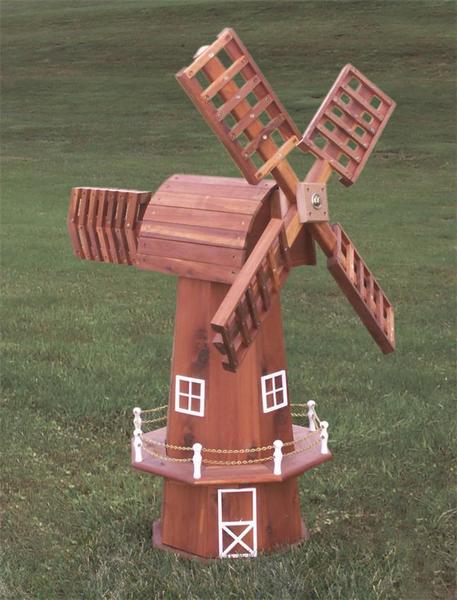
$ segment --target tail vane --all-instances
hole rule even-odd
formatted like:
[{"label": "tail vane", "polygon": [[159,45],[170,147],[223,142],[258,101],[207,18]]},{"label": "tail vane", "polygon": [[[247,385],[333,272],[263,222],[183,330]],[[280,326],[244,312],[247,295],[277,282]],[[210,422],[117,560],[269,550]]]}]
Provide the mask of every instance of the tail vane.
[{"label": "tail vane", "polygon": [[134,264],[135,260],[138,240],[138,228],[145,210],[151,198],[151,192],[146,192],[101,188],[77,187],[72,190],[67,223],[74,252],[77,257],[82,259],[121,264]]}]

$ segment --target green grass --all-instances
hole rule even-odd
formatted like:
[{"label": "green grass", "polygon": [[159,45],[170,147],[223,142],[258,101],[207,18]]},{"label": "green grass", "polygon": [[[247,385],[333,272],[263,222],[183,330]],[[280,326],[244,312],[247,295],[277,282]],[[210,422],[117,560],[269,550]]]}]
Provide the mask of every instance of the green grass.
[{"label": "green grass", "polygon": [[[455,597],[455,513],[455,261],[451,249],[455,236],[455,4],[451,2],[291,2],[119,1],[6,0],[2,3],[3,49],[2,125],[3,337],[1,446],[2,466],[2,557],[0,597],[19,599],[140,598],[423,599]],[[305,127],[342,66],[351,61],[397,101],[398,107],[358,183],[346,190],[335,180],[330,184],[331,218],[342,222],[397,308],[398,351],[392,356],[382,356],[327,274],[323,258],[317,268],[294,270],[282,295],[292,401],[318,400],[320,415],[330,421],[334,461],[300,478],[301,507],[311,529],[312,539],[299,548],[251,561],[194,563],[151,549],[150,525],[160,512],[161,484],[158,479],[132,472],[129,465],[130,407],[163,404],[167,396],[174,310],[175,279],[153,273],[74,260],[65,224],[70,187],[77,185],[119,186],[153,190],[172,172],[237,175],[236,168],[176,83],[172,74],[189,62],[194,51],[228,25],[235,27],[300,127]],[[297,153],[292,162],[304,177],[305,161]]]}]

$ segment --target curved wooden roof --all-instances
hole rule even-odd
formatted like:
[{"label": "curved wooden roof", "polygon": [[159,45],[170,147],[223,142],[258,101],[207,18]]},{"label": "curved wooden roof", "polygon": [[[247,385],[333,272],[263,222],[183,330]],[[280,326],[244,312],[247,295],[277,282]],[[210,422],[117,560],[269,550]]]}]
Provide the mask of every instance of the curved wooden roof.
[{"label": "curved wooden roof", "polygon": [[244,179],[236,178],[184,175],[177,174],[168,178],[154,194],[144,214],[139,233],[136,264],[140,268],[168,273],[186,277],[228,283],[233,281],[264,229],[270,217],[271,204],[268,200],[277,186],[275,182],[267,180],[255,185],[248,184]]}]

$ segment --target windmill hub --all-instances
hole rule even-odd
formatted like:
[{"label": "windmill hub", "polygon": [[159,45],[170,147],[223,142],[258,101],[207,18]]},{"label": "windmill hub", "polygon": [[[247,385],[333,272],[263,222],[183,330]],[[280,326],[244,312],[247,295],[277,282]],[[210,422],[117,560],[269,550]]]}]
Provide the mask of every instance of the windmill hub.
[{"label": "windmill hub", "polygon": [[[178,276],[176,312],[168,404],[144,410],[135,407],[132,446],[132,467],[165,478],[162,518],[154,523],[153,538],[155,546],[199,558],[256,556],[258,552],[296,543],[309,537],[299,513],[298,476],[332,458],[328,446],[328,423],[317,418],[314,401],[290,403],[280,293],[292,268],[316,265],[316,243],[326,256],[328,269],[383,353],[395,350],[393,307],[340,224],[330,225],[326,183],[334,172],[347,187],[358,179],[396,104],[352,65],[345,65],[303,136],[233,29],[224,29],[213,43],[198,50],[191,65],[176,73],[177,79],[239,167],[244,178],[171,174],[155,192],[77,186],[72,192],[67,226],[77,258],[128,265]],[[298,178],[287,158],[297,148],[316,157],[303,182]],[[292,418],[306,418],[306,423],[295,424]]]}]

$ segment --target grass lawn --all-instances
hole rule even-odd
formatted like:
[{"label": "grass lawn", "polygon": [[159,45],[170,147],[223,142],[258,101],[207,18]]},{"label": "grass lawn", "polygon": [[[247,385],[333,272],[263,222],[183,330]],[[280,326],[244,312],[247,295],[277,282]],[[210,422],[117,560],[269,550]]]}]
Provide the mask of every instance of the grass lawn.
[{"label": "grass lawn", "polygon": [[[3,339],[1,427],[2,527],[0,597],[7,599],[268,599],[449,599],[455,596],[455,513],[455,262],[451,248],[455,239],[455,3],[439,1],[251,1],[235,2],[124,0],[4,0],[2,7],[2,123]],[[396,307],[398,352],[383,357],[327,273],[322,254],[317,267],[294,270],[282,295],[289,363],[290,396],[294,402],[316,399],[320,415],[329,420],[334,460],[300,478],[301,508],[311,530],[312,540],[298,548],[255,559],[199,564],[151,549],[150,526],[161,510],[161,480],[131,471],[129,451],[132,406],[155,406],[166,402],[174,315],[174,277],[74,259],[65,224],[70,188],[79,184],[154,190],[172,172],[237,175],[237,169],[173,78],[176,71],[189,63],[195,50],[228,25],[235,27],[299,126],[305,128],[343,64],[351,61],[399,104],[360,180],[348,190],[333,177],[329,191],[332,221],[341,221]],[[297,152],[291,160],[303,178],[307,161]]]}]

